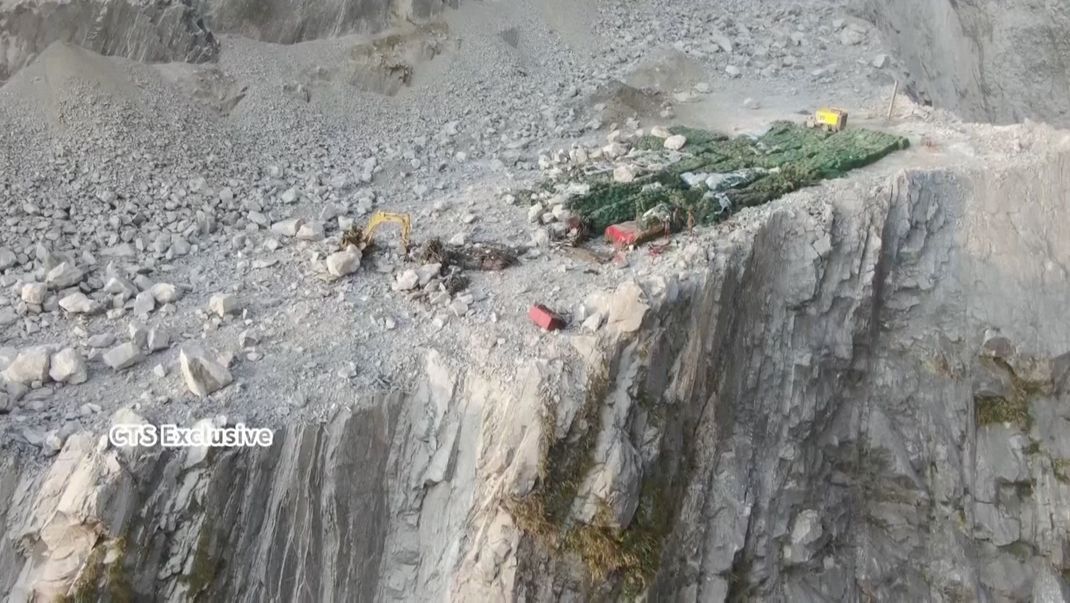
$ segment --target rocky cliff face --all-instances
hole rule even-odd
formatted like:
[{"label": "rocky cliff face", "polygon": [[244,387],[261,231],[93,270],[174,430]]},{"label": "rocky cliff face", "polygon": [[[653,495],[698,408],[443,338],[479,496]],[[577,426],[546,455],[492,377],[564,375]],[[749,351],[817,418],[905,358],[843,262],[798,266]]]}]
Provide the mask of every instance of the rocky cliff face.
[{"label": "rocky cliff face", "polygon": [[270,42],[289,43],[355,33],[374,33],[398,22],[427,19],[447,6],[456,6],[457,0],[339,0],[294,2],[289,0],[165,0],[154,2],[139,0],[6,0],[0,3],[0,83],[30,62],[53,42],[68,42],[105,55],[121,56],[144,62],[201,62],[214,60],[220,50],[216,35],[234,33]]},{"label": "rocky cliff face", "polygon": [[1070,124],[1070,42],[1065,33],[1070,29],[1070,7],[1062,3],[1046,2],[1010,2],[999,0],[956,1],[952,0],[858,0],[856,4],[862,15],[877,24],[908,68],[918,91],[937,105],[959,113],[969,120],[1008,123],[1030,118],[1060,125]]},{"label": "rocky cliff face", "polygon": [[0,81],[4,81],[13,73],[30,62],[51,43],[58,41],[69,42],[106,55],[115,55],[151,62],[178,61],[198,62],[212,60],[218,52],[218,44],[199,13],[189,3],[176,0],[166,0],[162,2],[142,2],[131,0],[78,0],[68,1],[8,0],[0,4]]},{"label": "rocky cliff face", "polygon": [[397,22],[425,19],[439,12],[446,6],[456,6],[459,0],[199,0],[199,9],[213,30],[223,33],[236,33],[269,42],[290,43],[355,33],[378,32]]},{"label": "rocky cliff face", "polygon": [[[690,404],[703,404],[694,421],[693,473],[655,586],[662,595],[686,594],[688,600],[713,600],[745,594],[781,600],[1023,600],[1064,600],[1066,489],[1060,453],[1050,446],[1065,423],[1065,370],[1070,335],[1056,317],[1067,287],[1062,259],[1069,257],[1059,229],[1039,216],[1059,209],[1067,158],[1064,154],[1034,165],[993,174],[907,173],[878,191],[856,211],[840,205],[817,215],[774,216],[756,235],[753,247],[725,270],[713,314],[715,328],[707,329],[690,365],[707,361],[706,386]],[[1008,199],[1046,211],[1027,217],[1008,204]]]},{"label": "rocky cliff face", "polygon": [[804,193],[778,204],[766,217],[710,243],[703,271],[628,283],[588,301],[594,334],[564,337],[556,351],[505,379],[458,366],[431,350],[412,391],[369,396],[322,425],[292,426],[270,450],[166,453],[112,449],[89,434],[74,437],[44,473],[9,457],[0,469],[0,585],[16,597],[91,594],[107,598],[269,601],[370,600],[615,600],[647,593],[652,600],[716,601],[749,596],[761,600],[1067,600],[1070,479],[1068,361],[1070,328],[1062,317],[1070,291],[1066,193],[1070,188],[1070,151],[1059,151],[987,172],[911,171],[856,195]]}]

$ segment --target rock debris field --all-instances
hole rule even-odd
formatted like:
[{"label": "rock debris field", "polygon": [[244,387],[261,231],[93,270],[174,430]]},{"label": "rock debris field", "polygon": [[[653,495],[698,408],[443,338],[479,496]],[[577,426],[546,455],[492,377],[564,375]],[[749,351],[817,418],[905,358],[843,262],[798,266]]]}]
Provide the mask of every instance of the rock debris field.
[{"label": "rock debris field", "polygon": [[[1050,5],[945,0],[256,0],[13,0],[0,3],[0,582],[6,601],[125,601],[1070,601],[1070,325],[1064,318],[1070,291],[1070,133],[1062,129],[1066,18]],[[235,435],[225,445],[173,448],[149,437],[154,433]],[[244,447],[253,430],[272,444]]]},{"label": "rock debris field", "polygon": [[[681,257],[654,262],[642,252],[611,265],[578,258],[549,246],[546,228],[528,223],[528,211],[509,193],[560,163],[561,155],[612,144],[612,152],[626,156],[640,129],[676,122],[676,112],[726,98],[712,113],[750,112],[764,103],[757,91],[791,88],[803,95],[835,84],[841,99],[862,107],[884,93],[893,67],[868,27],[828,3],[807,9],[732,11],[698,2],[553,6],[564,13],[548,19],[536,5],[471,6],[434,27],[412,27],[385,46],[380,38],[352,36],[282,47],[223,35],[218,64],[141,64],[57,42],[10,78],[0,92],[2,220],[0,235],[0,361],[7,390],[0,397],[5,445],[56,453],[67,434],[103,425],[117,408],[132,405],[144,414],[186,422],[213,415],[274,426],[293,419],[322,420],[359,391],[400,387],[427,344],[505,373],[536,356],[545,339],[525,318],[530,304],[546,303],[582,324],[584,293],[665,264],[704,261],[704,251],[681,238],[671,244]],[[414,246],[435,238],[457,245],[485,242],[517,247],[522,259],[517,269],[473,274],[468,289],[450,293],[427,265],[399,254],[396,230],[384,226],[373,254],[337,254],[340,236],[378,211],[412,213]],[[358,60],[366,48],[410,61],[411,77],[376,72]],[[556,31],[553,26],[572,12],[592,31]]]},{"label": "rock debris field", "polygon": [[[849,107],[856,118],[877,122],[898,70],[869,24],[853,18],[835,2],[789,3],[638,2],[477,4],[389,36],[352,36],[280,46],[222,34],[218,62],[143,64],[56,41],[0,88],[0,218],[0,361],[5,389],[0,395],[0,421],[5,447],[54,455],[72,432],[103,427],[119,407],[186,424],[209,416],[273,427],[297,420],[324,420],[360,392],[411,387],[405,380],[428,347],[505,376],[572,331],[600,328],[583,302],[589,294],[645,274],[679,272],[708,262],[709,242],[765,210],[756,207],[716,227],[674,236],[657,256],[645,249],[616,251],[595,236],[580,249],[560,244],[569,194],[533,201],[516,193],[576,165],[599,160],[619,179],[629,179],[638,142],[656,129],[681,123],[735,135],[759,132],[775,119],[794,119],[827,102]],[[463,249],[482,242],[508,247],[519,260],[503,270],[452,271],[419,255],[431,239]],[[901,99],[895,121],[882,128],[908,137],[956,135],[954,120]],[[384,225],[369,250],[340,245],[347,230],[361,227],[375,211],[411,213],[413,252],[402,253],[396,226]],[[547,304],[569,321],[564,333],[544,333],[526,315],[534,303]],[[687,155],[686,139],[672,135],[665,146]]]}]

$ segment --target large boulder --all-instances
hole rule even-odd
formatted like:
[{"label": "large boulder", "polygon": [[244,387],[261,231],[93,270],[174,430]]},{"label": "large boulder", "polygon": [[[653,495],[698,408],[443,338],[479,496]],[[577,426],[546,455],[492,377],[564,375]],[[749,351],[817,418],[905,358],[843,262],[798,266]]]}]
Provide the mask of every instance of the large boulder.
[{"label": "large boulder", "polygon": [[48,380],[49,375],[50,357],[49,350],[43,347],[39,347],[21,351],[2,373],[5,380],[10,383],[28,385],[34,382],[43,382]]},{"label": "large boulder", "polygon": [[228,369],[221,364],[207,358],[201,350],[191,348],[181,350],[179,359],[182,375],[189,390],[197,396],[206,397],[233,382],[233,378]]}]

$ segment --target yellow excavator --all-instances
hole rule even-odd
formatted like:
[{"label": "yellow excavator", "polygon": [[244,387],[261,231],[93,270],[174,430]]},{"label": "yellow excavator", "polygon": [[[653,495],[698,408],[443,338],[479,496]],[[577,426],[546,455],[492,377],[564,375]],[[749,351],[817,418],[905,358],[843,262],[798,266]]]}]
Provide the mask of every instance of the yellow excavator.
[{"label": "yellow excavator", "polygon": [[411,232],[411,219],[410,214],[404,213],[393,213],[380,211],[373,215],[364,229],[361,237],[364,245],[368,245],[372,244],[374,234],[379,227],[385,223],[398,223],[401,229],[401,243],[402,253],[407,253],[409,248],[409,239]]}]

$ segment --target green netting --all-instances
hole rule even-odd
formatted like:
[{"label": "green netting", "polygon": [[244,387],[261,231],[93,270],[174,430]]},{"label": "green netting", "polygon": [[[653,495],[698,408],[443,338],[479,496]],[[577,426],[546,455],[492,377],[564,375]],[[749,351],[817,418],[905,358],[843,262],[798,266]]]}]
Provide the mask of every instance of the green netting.
[{"label": "green netting", "polygon": [[[768,132],[758,137],[742,136],[732,139],[702,130],[673,127],[672,133],[685,135],[689,139],[682,159],[641,176],[631,183],[616,183],[606,174],[591,177],[589,192],[572,200],[570,207],[598,231],[612,224],[635,219],[662,204],[668,205],[677,217],[690,215],[698,223],[710,223],[724,218],[741,208],[762,204],[803,187],[813,185],[824,179],[839,177],[850,170],[870,164],[909,144],[906,138],[866,129],[852,129],[831,133],[788,122],[775,122]],[[638,141],[637,149],[655,152],[662,150],[662,139],[650,136]],[[691,184],[685,181],[684,174],[689,176]]]}]

